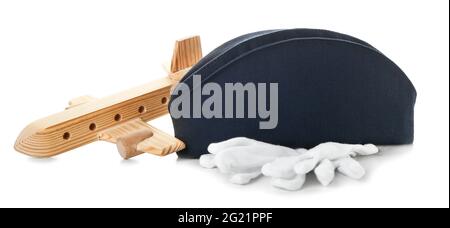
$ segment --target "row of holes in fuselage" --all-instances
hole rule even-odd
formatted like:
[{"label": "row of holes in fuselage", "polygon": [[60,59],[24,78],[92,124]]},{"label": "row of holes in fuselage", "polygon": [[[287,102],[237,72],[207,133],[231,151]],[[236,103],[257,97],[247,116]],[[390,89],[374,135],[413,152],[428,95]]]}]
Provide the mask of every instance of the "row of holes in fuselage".
[{"label": "row of holes in fuselage", "polygon": [[[138,112],[141,114],[145,113],[146,111],[146,110],[145,106],[139,106],[138,108]],[[96,123],[91,123],[89,126],[89,130],[94,131],[98,128],[97,127]],[[69,140],[71,136],[70,132],[65,132],[63,135],[63,139],[65,140]],[[122,118],[121,114],[117,114],[114,116],[114,120],[117,122],[121,121],[122,119]],[[167,103],[167,99],[168,98],[164,97],[161,99],[161,103],[163,104]]]}]

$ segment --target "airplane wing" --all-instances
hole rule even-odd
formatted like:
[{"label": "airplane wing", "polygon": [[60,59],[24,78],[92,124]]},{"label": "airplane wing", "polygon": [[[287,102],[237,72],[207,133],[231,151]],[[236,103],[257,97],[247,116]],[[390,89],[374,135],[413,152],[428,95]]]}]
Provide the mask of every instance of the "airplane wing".
[{"label": "airplane wing", "polygon": [[150,125],[138,118],[109,129],[99,133],[99,139],[105,141],[117,144],[119,152],[123,158],[127,159],[146,152],[155,155],[164,156],[174,152],[176,152],[185,148],[185,144],[178,139]]}]

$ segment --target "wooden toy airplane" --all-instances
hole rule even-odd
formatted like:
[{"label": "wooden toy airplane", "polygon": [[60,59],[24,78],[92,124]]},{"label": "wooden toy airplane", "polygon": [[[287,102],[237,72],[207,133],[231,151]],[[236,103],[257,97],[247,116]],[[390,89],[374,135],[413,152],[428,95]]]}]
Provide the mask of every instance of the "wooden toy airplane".
[{"label": "wooden toy airplane", "polygon": [[123,158],[127,159],[145,152],[162,156],[181,150],[185,147],[184,143],[174,137],[151,126],[145,122],[159,117],[168,113],[167,106],[171,88],[186,74],[188,70],[202,58],[200,37],[196,36],[177,41],[175,45],[169,76],[103,99],[96,99],[89,96],[84,96],[71,100],[65,111],[43,118],[32,123],[25,128],[16,140],[15,149],[20,152],[35,157],[50,157],[79,147],[95,141],[101,140],[116,143],[120,154]]}]

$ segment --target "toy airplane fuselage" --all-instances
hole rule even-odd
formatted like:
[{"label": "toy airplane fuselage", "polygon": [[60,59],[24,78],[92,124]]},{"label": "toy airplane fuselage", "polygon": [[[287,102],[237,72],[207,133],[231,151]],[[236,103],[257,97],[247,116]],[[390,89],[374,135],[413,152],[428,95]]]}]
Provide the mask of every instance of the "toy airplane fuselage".
[{"label": "toy airplane fuselage", "polygon": [[[115,143],[120,139],[126,137],[134,132],[145,130],[152,132],[152,136],[129,149],[160,155],[165,155],[184,148],[184,143],[177,139],[145,123],[168,113],[167,105],[171,89],[186,72],[194,64],[201,58],[200,37],[192,37],[176,43],[171,69],[169,76],[106,98],[98,99],[87,97],[81,97],[70,102],[70,106],[64,111],[33,122],[24,129],[17,139],[15,145],[16,150],[28,155],[38,157],[50,157],[99,140],[109,141]],[[126,154],[122,157],[128,158]]]}]

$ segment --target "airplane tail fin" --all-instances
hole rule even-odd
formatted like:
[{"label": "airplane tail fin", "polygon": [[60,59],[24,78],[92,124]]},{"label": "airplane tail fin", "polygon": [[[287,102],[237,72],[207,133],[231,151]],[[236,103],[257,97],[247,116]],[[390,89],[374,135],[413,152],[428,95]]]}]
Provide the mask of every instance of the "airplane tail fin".
[{"label": "airplane tail fin", "polygon": [[201,41],[199,36],[195,36],[180,40],[176,42],[172,59],[170,70],[171,73],[175,73],[189,68],[196,64],[202,57]]}]

